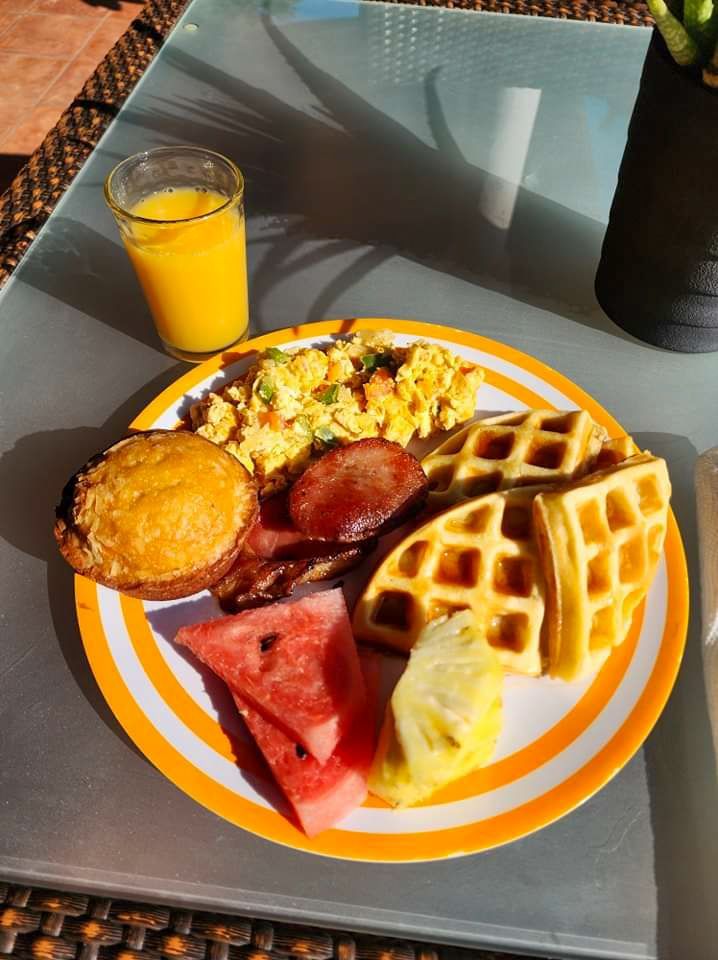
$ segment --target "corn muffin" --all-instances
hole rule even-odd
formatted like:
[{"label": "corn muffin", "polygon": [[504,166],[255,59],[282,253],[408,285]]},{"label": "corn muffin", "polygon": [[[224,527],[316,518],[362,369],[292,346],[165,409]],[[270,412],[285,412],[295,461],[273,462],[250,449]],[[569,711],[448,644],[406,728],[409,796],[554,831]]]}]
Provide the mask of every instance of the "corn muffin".
[{"label": "corn muffin", "polygon": [[55,536],[61,552],[76,572],[125,594],[146,599],[171,599],[190,595],[217,582],[235,561],[258,512],[257,487],[243,466],[219,447],[191,433],[157,430],[137,433],[122,440],[91,459],[67,483],[56,511]]}]

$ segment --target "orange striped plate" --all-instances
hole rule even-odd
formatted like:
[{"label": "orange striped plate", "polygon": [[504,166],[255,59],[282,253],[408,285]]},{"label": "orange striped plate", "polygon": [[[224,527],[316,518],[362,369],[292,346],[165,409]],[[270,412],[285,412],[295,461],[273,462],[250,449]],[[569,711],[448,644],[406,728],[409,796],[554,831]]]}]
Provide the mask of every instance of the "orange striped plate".
[{"label": "orange striped plate", "polygon": [[[164,604],[126,598],[80,577],[76,579],[77,612],[87,657],[106,700],[129,736],[166,777],[202,805],[241,828],[290,847],[332,857],[380,862],[429,860],[478,852],[522,837],[561,817],[601,788],[635,753],[655,723],[672,688],[682,655],[688,615],[687,570],[679,531],[671,514],[663,559],[646,601],[636,615],[629,639],[617,648],[598,675],[578,684],[565,684],[545,678],[506,677],[504,727],[493,763],[447,788],[416,808],[396,812],[372,798],[338,827],[310,841],[285,818],[283,800],[269,781],[223,686],[175,648],[172,640],[179,625],[217,615],[218,609],[209,594]],[[401,344],[419,337],[434,340],[481,364],[488,373],[478,397],[481,411],[504,411],[528,406],[559,409],[584,408],[615,437],[625,431],[598,403],[568,379],[524,353],[477,335],[430,324],[384,319],[360,319],[326,322],[270,333],[211,359],[187,373],[152,401],[133,422],[132,428],[173,427],[198,397],[243,373],[256,352],[270,346],[307,345],[361,329],[389,329]],[[358,583],[369,570],[357,571]]]}]

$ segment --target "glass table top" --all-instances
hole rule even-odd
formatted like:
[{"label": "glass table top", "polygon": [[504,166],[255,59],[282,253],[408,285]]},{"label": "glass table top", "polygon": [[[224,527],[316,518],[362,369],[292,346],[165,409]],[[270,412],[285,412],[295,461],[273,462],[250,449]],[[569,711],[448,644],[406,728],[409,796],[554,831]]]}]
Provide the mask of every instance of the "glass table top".
[{"label": "glass table top", "polygon": [[342,0],[194,0],[0,296],[3,444],[0,534],[3,646],[0,664],[0,877],[60,887],[99,890],[353,929],[566,957],[707,957],[718,932],[712,903],[718,865],[715,768],[703,692],[696,621],[675,693],[645,748],[601,792],[565,819],[523,840],[480,855],[437,863],[390,866],[328,861],[286,850],[238,830],[189,800],[139,756],[112,718],[88,670],[75,624],[71,574],[53,548],[50,516],[63,481],[90,454],[114,440],[146,402],[186,368],[162,354],[143,299],[102,199],[102,180],[118,159],[149,146],[196,142],[232,156],[246,173],[252,330],[258,332],[341,315],[407,317],[466,328],[509,343],[558,368],[604,403],[644,446],[668,459],[693,581],[697,582],[692,473],[696,452],[715,444],[715,359],[671,354],[638,343],[614,327],[595,304],[593,278],[649,32],[643,29]]}]

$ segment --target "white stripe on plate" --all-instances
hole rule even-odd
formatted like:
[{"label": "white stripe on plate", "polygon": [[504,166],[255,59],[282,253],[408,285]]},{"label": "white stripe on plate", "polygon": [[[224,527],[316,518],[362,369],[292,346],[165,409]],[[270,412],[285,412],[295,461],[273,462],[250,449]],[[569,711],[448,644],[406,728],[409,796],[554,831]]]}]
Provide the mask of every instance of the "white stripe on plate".
[{"label": "white stripe on plate", "polygon": [[[613,697],[593,723],[564,751],[547,763],[517,781],[485,794],[443,805],[402,811],[366,808],[356,811],[342,824],[342,828],[355,832],[389,833],[426,832],[470,824],[511,810],[541,796],[561,783],[591,760],[611,739],[626,720],[644,689],[654,665],[661,641],[667,601],[666,567],[663,559],[647,601],[643,627],[635,654]],[[213,779],[246,798],[265,807],[269,805],[240,770],[208,747],[169,709],[151,684],[133,650],[122,617],[118,594],[100,587],[100,613],[113,657],[126,685],[139,706],[163,737],[185,756],[187,760]],[[530,710],[526,709],[525,722],[530,722]]]}]

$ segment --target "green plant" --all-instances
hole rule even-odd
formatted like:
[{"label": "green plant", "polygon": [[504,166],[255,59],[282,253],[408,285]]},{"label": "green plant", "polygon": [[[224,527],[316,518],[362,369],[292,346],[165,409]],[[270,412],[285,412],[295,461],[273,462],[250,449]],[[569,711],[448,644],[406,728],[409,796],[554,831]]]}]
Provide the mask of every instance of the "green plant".
[{"label": "green plant", "polygon": [[681,66],[701,68],[703,81],[708,86],[718,89],[718,9],[713,0],[684,0],[683,4],[673,3],[668,4],[663,0],[647,0],[649,8],[663,37],[667,47],[676,63]]}]

